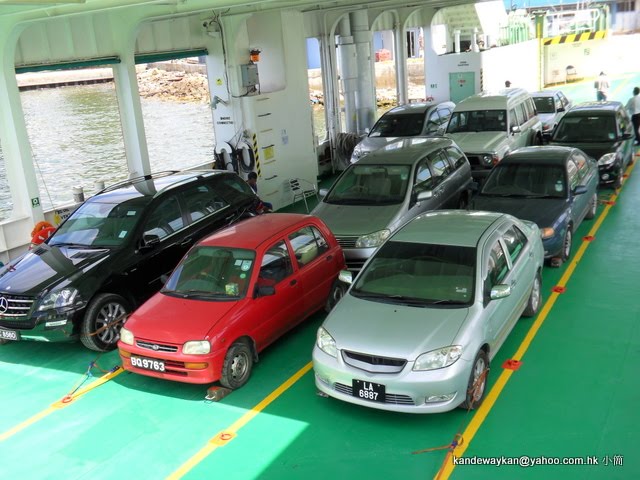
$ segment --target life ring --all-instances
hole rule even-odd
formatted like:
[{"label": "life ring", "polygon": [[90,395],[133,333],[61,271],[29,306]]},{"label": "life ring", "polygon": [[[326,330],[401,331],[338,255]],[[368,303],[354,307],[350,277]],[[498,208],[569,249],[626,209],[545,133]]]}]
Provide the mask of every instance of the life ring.
[{"label": "life ring", "polygon": [[56,227],[53,226],[47,222],[39,222],[36,226],[32,232],[31,246],[39,245],[46,241],[56,231]]},{"label": "life ring", "polygon": [[34,228],[31,233],[31,237],[33,237],[40,231],[54,226],[50,223],[46,221],[39,221],[34,227]]}]

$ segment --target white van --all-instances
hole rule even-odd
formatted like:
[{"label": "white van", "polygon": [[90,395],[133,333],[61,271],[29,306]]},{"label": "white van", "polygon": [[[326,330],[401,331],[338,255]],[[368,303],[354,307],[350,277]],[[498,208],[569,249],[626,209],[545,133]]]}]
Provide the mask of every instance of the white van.
[{"label": "white van", "polygon": [[535,105],[530,93],[523,89],[511,88],[495,93],[485,92],[470,96],[457,104],[446,129],[447,135],[455,141],[465,153],[471,165],[474,177],[485,177],[492,167],[496,164],[509,152],[523,146],[542,145],[542,124],[538,117]]}]

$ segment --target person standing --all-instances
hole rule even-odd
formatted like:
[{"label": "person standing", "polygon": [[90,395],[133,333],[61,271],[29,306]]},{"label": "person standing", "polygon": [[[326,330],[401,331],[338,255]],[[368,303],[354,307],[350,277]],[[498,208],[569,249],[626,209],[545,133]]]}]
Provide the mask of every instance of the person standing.
[{"label": "person standing", "polygon": [[608,91],[610,86],[609,81],[604,71],[601,71],[598,78],[594,83],[594,88],[596,88],[597,94],[597,101],[607,101]]},{"label": "person standing", "polygon": [[[257,173],[253,171],[248,174],[247,182],[256,195],[258,195],[257,180]],[[273,206],[270,202],[265,202],[260,199],[261,202],[267,211],[271,211],[273,210]]]},{"label": "person standing", "polygon": [[640,87],[634,87],[633,91],[633,95],[626,104],[626,108],[631,118],[634,130],[635,138],[635,145],[640,145]]}]

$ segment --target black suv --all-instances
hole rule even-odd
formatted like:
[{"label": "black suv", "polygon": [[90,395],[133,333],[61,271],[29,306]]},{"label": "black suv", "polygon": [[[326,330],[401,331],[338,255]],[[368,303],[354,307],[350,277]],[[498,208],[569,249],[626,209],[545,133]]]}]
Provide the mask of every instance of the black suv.
[{"label": "black suv", "polygon": [[550,144],[577,147],[592,157],[598,160],[600,184],[611,184],[615,189],[621,186],[624,170],[633,159],[634,149],[633,145],[634,139],[632,122],[622,103],[614,101],[606,102],[585,102],[571,108],[560,121],[549,142]]},{"label": "black suv", "polygon": [[11,262],[0,270],[0,343],[12,340],[64,341],[79,338],[85,346],[96,351],[105,351],[115,348],[119,335],[120,323],[126,313],[130,312],[162,287],[162,275],[169,274],[193,243],[214,231],[253,214],[260,200],[235,172],[221,171],[204,171],[163,172],[125,181],[107,188],[90,198],[68,217],[46,242]]}]

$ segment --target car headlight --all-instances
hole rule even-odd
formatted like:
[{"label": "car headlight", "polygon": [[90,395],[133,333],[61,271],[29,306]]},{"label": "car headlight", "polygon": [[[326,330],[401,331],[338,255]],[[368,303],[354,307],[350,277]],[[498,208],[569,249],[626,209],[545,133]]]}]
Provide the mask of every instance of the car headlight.
[{"label": "car headlight", "polygon": [[615,162],[616,158],[616,154],[614,153],[607,153],[599,158],[598,163],[598,165],[603,166],[608,166]]},{"label": "car headlight", "polygon": [[498,163],[499,159],[497,154],[493,153],[494,154],[485,154],[481,156],[483,163],[487,166],[492,166]]},{"label": "car headlight", "polygon": [[357,144],[352,153],[350,161],[353,163],[357,162],[360,158],[364,156],[364,153],[362,149],[363,148],[358,145]]},{"label": "car headlight", "polygon": [[369,234],[361,236],[356,240],[355,247],[358,248],[366,248],[377,247],[383,243],[389,236],[391,232],[387,228],[379,231]]},{"label": "car headlight", "polygon": [[120,330],[120,341],[123,343],[130,345],[134,345],[134,336],[132,332],[123,327]]},{"label": "car headlight", "polygon": [[331,335],[322,327],[319,327],[317,334],[317,344],[318,348],[327,354],[333,357],[337,358],[337,349],[335,341]]},{"label": "car headlight", "polygon": [[548,227],[549,228],[544,228],[540,230],[541,237],[542,239],[546,239],[550,238],[554,236],[555,232],[554,228]]},{"label": "car headlight", "polygon": [[45,295],[40,301],[38,307],[38,311],[51,310],[49,309],[68,307],[74,304],[75,301],[79,294],[78,290],[74,288],[65,288],[60,290],[51,292]]},{"label": "car headlight", "polygon": [[210,353],[211,347],[209,341],[205,340],[199,341],[189,341],[184,344],[182,348],[182,353],[185,354],[201,355]]},{"label": "car headlight", "polygon": [[462,346],[454,345],[424,353],[417,358],[412,369],[415,371],[422,371],[438,369],[450,366],[460,358],[463,349]]}]

